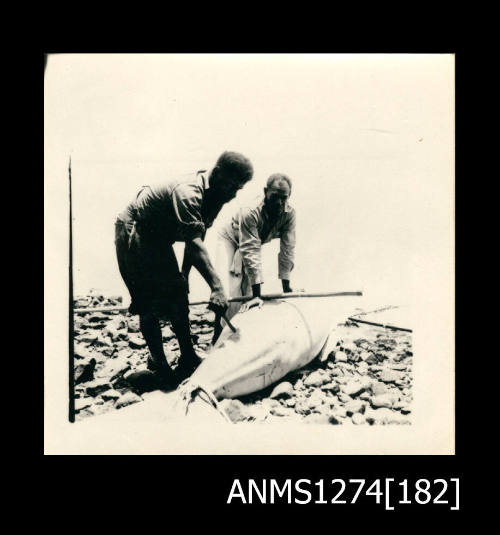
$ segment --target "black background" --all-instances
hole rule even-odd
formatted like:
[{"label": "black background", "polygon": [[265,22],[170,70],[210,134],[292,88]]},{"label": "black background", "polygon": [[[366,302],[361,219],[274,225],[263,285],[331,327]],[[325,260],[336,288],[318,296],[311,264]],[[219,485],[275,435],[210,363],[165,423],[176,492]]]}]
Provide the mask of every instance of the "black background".
[{"label": "black background", "polygon": [[[391,524],[400,529],[410,529],[414,524],[431,530],[436,526],[427,520],[431,514],[449,521],[484,508],[487,499],[481,479],[492,470],[488,453],[489,431],[471,427],[473,407],[464,402],[464,387],[469,379],[464,363],[472,347],[465,330],[464,285],[463,251],[460,241],[463,224],[459,210],[463,202],[464,178],[469,173],[470,157],[466,139],[471,112],[468,106],[472,57],[472,51],[447,34],[434,16],[425,17],[407,43],[408,28],[397,25],[397,36],[372,29],[370,20],[361,27],[355,24],[348,40],[339,39],[338,27],[360,19],[343,19],[338,12],[330,18],[316,11],[315,25],[305,20],[293,27],[284,19],[266,26],[266,13],[254,14],[249,6],[243,6],[242,14],[231,11],[231,23],[217,30],[200,15],[179,19],[175,13],[160,19],[159,27],[151,32],[148,25],[155,12],[122,26],[126,46],[120,40],[113,42],[98,15],[84,31],[74,32],[69,18],[60,26],[57,40],[50,31],[46,33],[42,46],[33,51],[32,66],[43,117],[43,69],[45,52],[332,52],[456,53],[456,234],[458,238],[456,250],[456,455],[450,456],[134,456],[43,456],[43,383],[39,390],[42,398],[38,453],[41,475],[26,480],[25,493],[36,500],[42,500],[54,520],[67,515],[66,526],[71,530],[83,527],[96,532],[106,528],[122,532],[122,525],[131,530],[192,530],[195,524],[205,530],[232,530],[255,529],[267,530],[266,519],[273,515],[280,522],[294,520],[286,529],[298,527],[300,522],[310,530],[326,530],[333,532],[341,528],[338,519],[347,520],[348,529],[355,532],[367,522],[377,531]],[[460,477],[460,512],[452,512],[447,506],[425,505],[400,506],[394,511],[385,511],[371,500],[359,501],[357,505],[274,505],[226,503],[233,479],[293,479],[325,480],[363,478],[367,480],[390,478],[415,480]],[[242,17],[248,17],[249,24],[239,32]],[[141,30],[146,39],[138,38],[134,30]],[[172,27],[178,24],[182,28],[172,35]],[[431,31],[440,38],[430,42]],[[43,157],[43,125],[42,147],[36,152]],[[313,29],[312,35],[305,32],[306,26]],[[291,46],[283,36],[292,37]],[[470,202],[469,192],[465,192],[466,202]],[[480,455],[477,450],[478,443],[483,447]],[[39,368],[43,378],[43,359]],[[102,41],[95,40],[96,30]]]}]

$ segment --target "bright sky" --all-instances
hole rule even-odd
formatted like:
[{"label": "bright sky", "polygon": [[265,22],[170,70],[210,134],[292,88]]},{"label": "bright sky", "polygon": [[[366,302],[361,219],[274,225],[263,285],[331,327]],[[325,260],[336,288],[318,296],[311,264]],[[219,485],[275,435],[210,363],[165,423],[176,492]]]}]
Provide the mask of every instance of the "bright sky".
[{"label": "bright sky", "polygon": [[[447,55],[61,55],[49,56],[45,84],[45,125],[46,189],[55,201],[68,202],[60,186],[66,184],[68,159],[72,158],[73,190],[75,293],[80,294],[93,287],[129,298],[117,268],[114,247],[114,220],[143,184],[211,166],[223,150],[238,150],[250,158],[255,168],[254,179],[218,217],[219,225],[238,205],[260,193],[269,174],[284,171],[294,181],[291,202],[297,210],[299,224],[296,261],[291,287],[309,290],[363,290],[370,302],[381,304],[407,304],[421,287],[449,274],[453,231],[454,85],[454,57]],[[276,257],[279,243],[264,246],[264,292],[279,291]],[[208,297],[209,289],[196,273],[192,281],[192,297]],[[207,236],[209,251],[215,253],[214,229]],[[50,232],[64,234],[63,229],[52,226]],[[181,243],[175,249],[182,255]]]}]

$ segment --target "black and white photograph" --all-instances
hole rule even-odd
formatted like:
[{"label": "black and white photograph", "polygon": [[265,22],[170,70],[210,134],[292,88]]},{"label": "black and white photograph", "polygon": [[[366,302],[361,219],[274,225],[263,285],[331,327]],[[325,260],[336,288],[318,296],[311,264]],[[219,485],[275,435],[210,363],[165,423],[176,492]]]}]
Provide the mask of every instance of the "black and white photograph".
[{"label": "black and white photograph", "polygon": [[454,245],[455,57],[443,53],[297,54],[164,53],[150,54],[47,54],[44,76],[45,312],[44,405],[46,454],[358,454],[453,455],[455,450]]}]

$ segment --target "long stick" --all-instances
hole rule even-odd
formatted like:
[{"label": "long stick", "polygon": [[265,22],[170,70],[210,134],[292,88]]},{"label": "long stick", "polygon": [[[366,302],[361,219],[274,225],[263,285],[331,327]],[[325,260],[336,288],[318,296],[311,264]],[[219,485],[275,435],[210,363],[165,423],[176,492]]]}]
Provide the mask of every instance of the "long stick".
[{"label": "long stick", "polygon": [[[284,299],[295,298],[324,297],[349,296],[361,296],[363,292],[357,291],[355,292],[309,292],[311,293],[300,292],[278,293],[261,295],[262,300]],[[84,308],[78,308],[74,309],[74,314],[82,314],[98,312],[103,312],[124,311],[128,310],[128,306],[110,306],[108,307]],[[228,299],[228,302],[243,302],[251,300],[253,296],[242,296]],[[208,299],[203,301],[197,301],[189,303],[191,307],[195,305],[209,304]]]},{"label": "long stick", "polygon": [[403,328],[394,326],[387,324],[382,324],[359,319],[354,317],[349,317],[348,320],[358,323],[369,324],[367,325],[377,326],[394,330],[404,331],[409,332],[413,332],[412,329]]}]

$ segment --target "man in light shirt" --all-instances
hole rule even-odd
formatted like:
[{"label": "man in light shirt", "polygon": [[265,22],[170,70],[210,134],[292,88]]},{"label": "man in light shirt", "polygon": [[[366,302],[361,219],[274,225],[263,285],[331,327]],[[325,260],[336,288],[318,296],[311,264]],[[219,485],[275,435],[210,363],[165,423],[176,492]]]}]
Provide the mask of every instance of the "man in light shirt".
[{"label": "man in light shirt", "polygon": [[[288,176],[278,173],[270,176],[264,189],[264,197],[256,204],[239,209],[232,217],[230,222],[219,231],[216,256],[216,269],[222,278],[222,283],[230,298],[252,294],[253,299],[243,305],[231,302],[225,316],[230,320],[240,309],[244,311],[254,306],[262,306],[261,294],[262,274],[261,249],[262,245],[274,239],[280,238],[280,251],[278,255],[278,276],[282,283],[283,292],[291,292],[290,276],[294,263],[296,216],[294,208],[288,203],[292,187],[291,181]],[[221,317],[216,315],[212,344],[216,341],[223,327]]]}]

